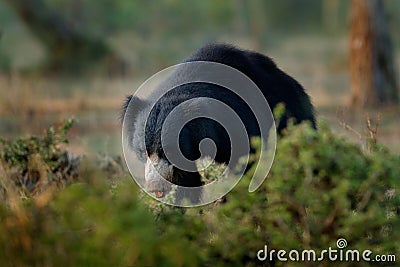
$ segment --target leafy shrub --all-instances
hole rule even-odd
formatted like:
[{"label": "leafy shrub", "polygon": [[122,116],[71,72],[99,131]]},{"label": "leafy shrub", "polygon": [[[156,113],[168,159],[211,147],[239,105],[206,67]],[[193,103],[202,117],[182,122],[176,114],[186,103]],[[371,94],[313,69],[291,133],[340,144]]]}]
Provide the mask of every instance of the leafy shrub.
[{"label": "leafy shrub", "polygon": [[[275,158],[271,171],[263,185],[255,193],[248,193],[249,180],[247,175],[227,196],[227,202],[217,206],[213,205],[197,209],[189,209],[184,216],[175,210],[165,210],[160,219],[164,232],[168,232],[171,225],[179,225],[186,230],[185,234],[197,252],[203,263],[209,266],[258,266],[263,263],[258,261],[256,253],[266,245],[271,250],[313,249],[318,253],[330,247],[337,248],[336,243],[339,238],[345,238],[348,243],[348,249],[370,250],[375,254],[395,254],[399,259],[400,239],[400,197],[399,193],[400,157],[392,154],[386,149],[377,145],[375,149],[369,152],[362,151],[359,147],[335,135],[323,123],[317,133],[306,124],[298,126],[290,126],[285,135],[279,140]],[[276,265],[285,265],[285,262],[275,262]],[[365,261],[357,265],[368,265]],[[310,267],[313,262],[306,262]]]},{"label": "leafy shrub", "polygon": [[398,252],[400,236],[399,214],[400,210],[399,180],[400,174],[400,156],[392,155],[386,148],[377,146],[372,152],[364,152],[357,146],[332,134],[324,123],[319,132],[314,132],[304,125],[290,128],[288,133],[278,144],[275,162],[265,185],[269,202],[268,207],[268,226],[271,232],[270,237],[271,243],[275,246],[281,248],[295,247],[300,248],[326,248],[330,246],[335,247],[335,241],[339,238],[346,238],[353,248],[364,249],[373,249],[376,253],[393,252]]},{"label": "leafy shrub", "polygon": [[66,136],[74,122],[72,118],[64,121],[57,127],[52,126],[46,130],[43,136],[30,136],[26,138],[18,138],[11,140],[0,139],[0,163],[5,166],[9,176],[15,185],[28,194],[34,194],[44,189],[48,185],[54,183],[61,185],[72,182],[77,176],[77,170],[79,158],[74,156],[64,149],[63,145],[68,143]]},{"label": "leafy shrub", "polygon": [[33,201],[26,202],[17,209],[7,210],[2,206],[0,210],[0,256],[3,266],[154,266],[158,265],[169,266],[196,266],[196,258],[190,248],[188,240],[182,239],[178,244],[174,242],[175,238],[179,238],[183,229],[177,228],[167,234],[160,235],[153,217],[146,207],[136,197],[137,188],[133,187],[131,183],[120,183],[111,190],[107,184],[98,181],[99,173],[94,171],[84,173],[86,179],[92,175],[93,183],[75,183],[59,193],[51,202],[38,198]]}]

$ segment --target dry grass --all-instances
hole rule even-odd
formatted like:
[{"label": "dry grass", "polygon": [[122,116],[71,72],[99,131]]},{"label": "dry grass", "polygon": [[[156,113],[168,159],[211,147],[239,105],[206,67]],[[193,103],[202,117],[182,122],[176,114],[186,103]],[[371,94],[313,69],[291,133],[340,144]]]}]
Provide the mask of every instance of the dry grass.
[{"label": "dry grass", "polygon": [[0,115],[29,116],[39,115],[51,113],[74,112],[103,109],[106,110],[117,109],[121,102],[121,96],[127,88],[131,88],[130,81],[124,81],[96,78],[90,81],[82,80],[76,80],[39,77],[22,76],[18,74],[13,74],[8,76],[0,75]]}]

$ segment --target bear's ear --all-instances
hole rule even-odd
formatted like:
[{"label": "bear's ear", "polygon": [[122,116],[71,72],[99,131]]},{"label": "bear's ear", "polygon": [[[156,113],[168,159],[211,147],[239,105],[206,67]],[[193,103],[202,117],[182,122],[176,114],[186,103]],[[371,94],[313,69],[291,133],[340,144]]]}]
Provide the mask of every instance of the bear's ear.
[{"label": "bear's ear", "polygon": [[133,95],[129,95],[125,97],[125,101],[124,101],[120,111],[120,115],[119,118],[121,123],[123,122],[124,118],[125,115],[130,102],[133,97]]},{"label": "bear's ear", "polygon": [[121,108],[120,117],[120,118],[121,124],[127,114],[132,120],[132,117],[145,108],[148,103],[144,100],[143,100],[136,96],[131,95],[127,95],[129,96],[126,96],[125,100]]},{"label": "bear's ear", "polygon": [[134,132],[136,125],[136,119],[140,112],[146,108],[150,103],[145,100],[143,100],[136,96],[130,95],[126,97],[126,98],[122,106],[121,111],[120,118],[121,124],[124,122],[123,131],[125,138],[124,143],[126,140],[132,149],[133,143]]}]

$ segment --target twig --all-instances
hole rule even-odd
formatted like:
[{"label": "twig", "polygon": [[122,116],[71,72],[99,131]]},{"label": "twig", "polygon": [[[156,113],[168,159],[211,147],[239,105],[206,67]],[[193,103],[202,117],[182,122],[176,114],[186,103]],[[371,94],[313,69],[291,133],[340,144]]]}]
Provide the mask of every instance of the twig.
[{"label": "twig", "polygon": [[353,128],[348,124],[345,121],[343,117],[343,113],[342,111],[342,116],[339,116],[342,118],[338,118],[339,124],[345,129],[352,132],[353,133],[358,136],[358,137],[361,141],[363,138],[362,134],[361,134]]},{"label": "twig", "polygon": [[378,128],[380,124],[381,118],[382,117],[380,113],[379,113],[376,118],[374,128],[372,125],[372,121],[370,117],[368,115],[367,118],[367,128],[369,132],[370,136],[371,139],[374,140],[376,139],[376,136],[378,132]]}]

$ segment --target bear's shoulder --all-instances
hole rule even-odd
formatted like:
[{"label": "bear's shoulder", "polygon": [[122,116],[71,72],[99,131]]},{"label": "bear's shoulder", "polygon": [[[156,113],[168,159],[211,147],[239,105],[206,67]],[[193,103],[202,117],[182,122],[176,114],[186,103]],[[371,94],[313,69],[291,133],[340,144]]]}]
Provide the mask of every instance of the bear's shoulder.
[{"label": "bear's shoulder", "polygon": [[243,50],[229,44],[219,43],[210,43],[200,48],[187,59],[186,58],[185,62],[199,61],[208,61],[220,63],[225,64],[238,69],[245,68],[247,69],[253,67],[261,67],[272,70],[277,68],[277,67],[273,60],[266,56],[256,52],[248,50]]}]

